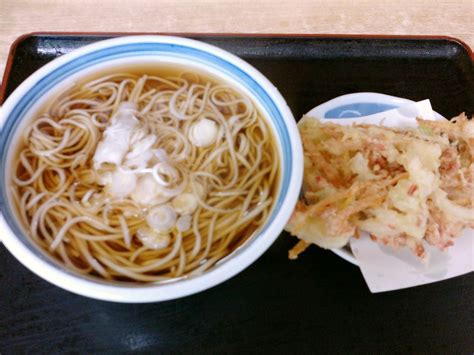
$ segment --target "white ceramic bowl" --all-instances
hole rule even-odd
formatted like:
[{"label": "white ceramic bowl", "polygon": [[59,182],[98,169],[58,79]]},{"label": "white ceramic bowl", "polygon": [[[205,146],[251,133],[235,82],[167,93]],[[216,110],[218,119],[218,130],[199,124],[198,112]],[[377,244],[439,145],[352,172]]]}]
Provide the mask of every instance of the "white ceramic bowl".
[{"label": "white ceramic bowl", "polygon": [[[152,302],[173,299],[192,294],[214,286],[232,277],[247,267],[265,252],[282,231],[296,203],[302,183],[303,157],[301,143],[294,117],[277,89],[257,70],[239,58],[223,50],[201,42],[183,38],[164,36],[131,36],[102,41],[80,48],[49,63],[32,75],[15,90],[2,107],[0,147],[0,206],[3,217],[0,221],[0,234],[5,246],[20,262],[42,278],[60,287],[78,294],[98,299],[120,302]],[[91,75],[96,71],[103,72],[115,68],[132,65],[151,65],[169,64],[185,65],[206,71],[215,76],[231,83],[251,97],[268,120],[274,131],[281,159],[281,181],[276,203],[272,213],[263,227],[240,248],[202,275],[160,284],[144,284],[111,282],[78,274],[66,268],[30,241],[19,222],[12,206],[12,198],[9,187],[12,171],[13,147],[22,129],[35,112],[47,100],[79,78]]]}]

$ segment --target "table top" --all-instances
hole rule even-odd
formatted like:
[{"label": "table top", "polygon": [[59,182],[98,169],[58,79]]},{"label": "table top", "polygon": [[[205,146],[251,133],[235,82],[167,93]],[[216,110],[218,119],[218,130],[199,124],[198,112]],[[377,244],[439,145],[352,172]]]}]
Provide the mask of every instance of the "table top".
[{"label": "table top", "polygon": [[474,11],[474,0],[439,0],[435,2],[431,0],[405,0],[397,1],[363,0],[359,1],[341,0],[282,0],[278,1],[234,0],[180,0],[158,0],[154,1],[140,0],[73,0],[55,1],[17,0],[1,0],[0,5],[0,75],[4,70],[9,46],[20,35],[34,31],[107,32],[190,32],[213,33],[300,33],[323,34],[363,34],[442,35],[457,37],[474,48],[474,26],[472,26],[472,15]]}]

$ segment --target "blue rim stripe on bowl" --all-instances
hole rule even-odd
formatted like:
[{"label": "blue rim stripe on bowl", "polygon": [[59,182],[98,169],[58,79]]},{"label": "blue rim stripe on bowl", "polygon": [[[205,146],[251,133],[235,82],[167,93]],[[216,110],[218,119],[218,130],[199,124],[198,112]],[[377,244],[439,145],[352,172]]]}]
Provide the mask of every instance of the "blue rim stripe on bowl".
[{"label": "blue rim stripe on bowl", "polygon": [[[13,108],[5,122],[0,137],[5,142],[0,148],[0,171],[4,174],[3,178],[4,182],[8,181],[6,174],[6,162],[7,154],[12,142],[12,133],[33,104],[59,82],[87,67],[116,59],[140,56],[149,56],[158,55],[166,57],[179,57],[193,60],[224,72],[228,76],[243,86],[261,100],[263,107],[268,113],[281,143],[281,148],[285,164],[281,167],[282,175],[279,198],[276,202],[271,215],[269,219],[260,233],[264,233],[276,216],[277,212],[282,206],[284,198],[289,188],[289,183],[292,170],[292,150],[289,136],[286,131],[283,116],[276,105],[262,87],[247,73],[233,64],[217,56],[198,49],[182,45],[163,43],[144,42],[132,44],[118,45],[87,53],[64,64],[43,77],[18,101],[17,105]],[[35,248],[16,223],[15,218],[7,203],[7,187],[3,182],[0,186],[0,208],[6,221],[12,230],[28,247],[37,256],[51,264],[52,260],[46,257]],[[246,245],[252,244],[256,238],[247,241]],[[100,282],[97,278],[93,281]],[[62,268],[68,273],[68,269]],[[234,252],[239,253],[240,249]]]}]

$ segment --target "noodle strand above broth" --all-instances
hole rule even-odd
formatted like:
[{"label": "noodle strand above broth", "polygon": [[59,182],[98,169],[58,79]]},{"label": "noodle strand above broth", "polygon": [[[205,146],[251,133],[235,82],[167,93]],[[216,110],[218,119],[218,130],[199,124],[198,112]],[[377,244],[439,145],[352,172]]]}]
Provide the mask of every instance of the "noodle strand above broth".
[{"label": "noodle strand above broth", "polygon": [[12,180],[15,201],[22,221],[34,242],[76,272],[119,281],[157,282],[204,272],[247,240],[264,222],[271,212],[279,178],[279,157],[270,128],[251,100],[224,83],[205,79],[193,72],[174,76],[142,75],[124,72],[104,76],[71,88],[51,102],[24,132]]}]

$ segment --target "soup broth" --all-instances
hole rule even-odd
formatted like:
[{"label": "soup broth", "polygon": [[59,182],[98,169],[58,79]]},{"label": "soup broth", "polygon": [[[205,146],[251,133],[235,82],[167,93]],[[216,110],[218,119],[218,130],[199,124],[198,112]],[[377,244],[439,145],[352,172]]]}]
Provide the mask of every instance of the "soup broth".
[{"label": "soup broth", "polygon": [[128,67],[81,80],[43,106],[23,131],[17,147],[12,176],[13,196],[21,222],[33,241],[52,256],[74,271],[116,281],[158,282],[202,273],[240,246],[263,225],[272,210],[279,186],[280,160],[272,129],[250,97],[223,81],[203,72],[177,66],[150,65],[137,68]]}]

